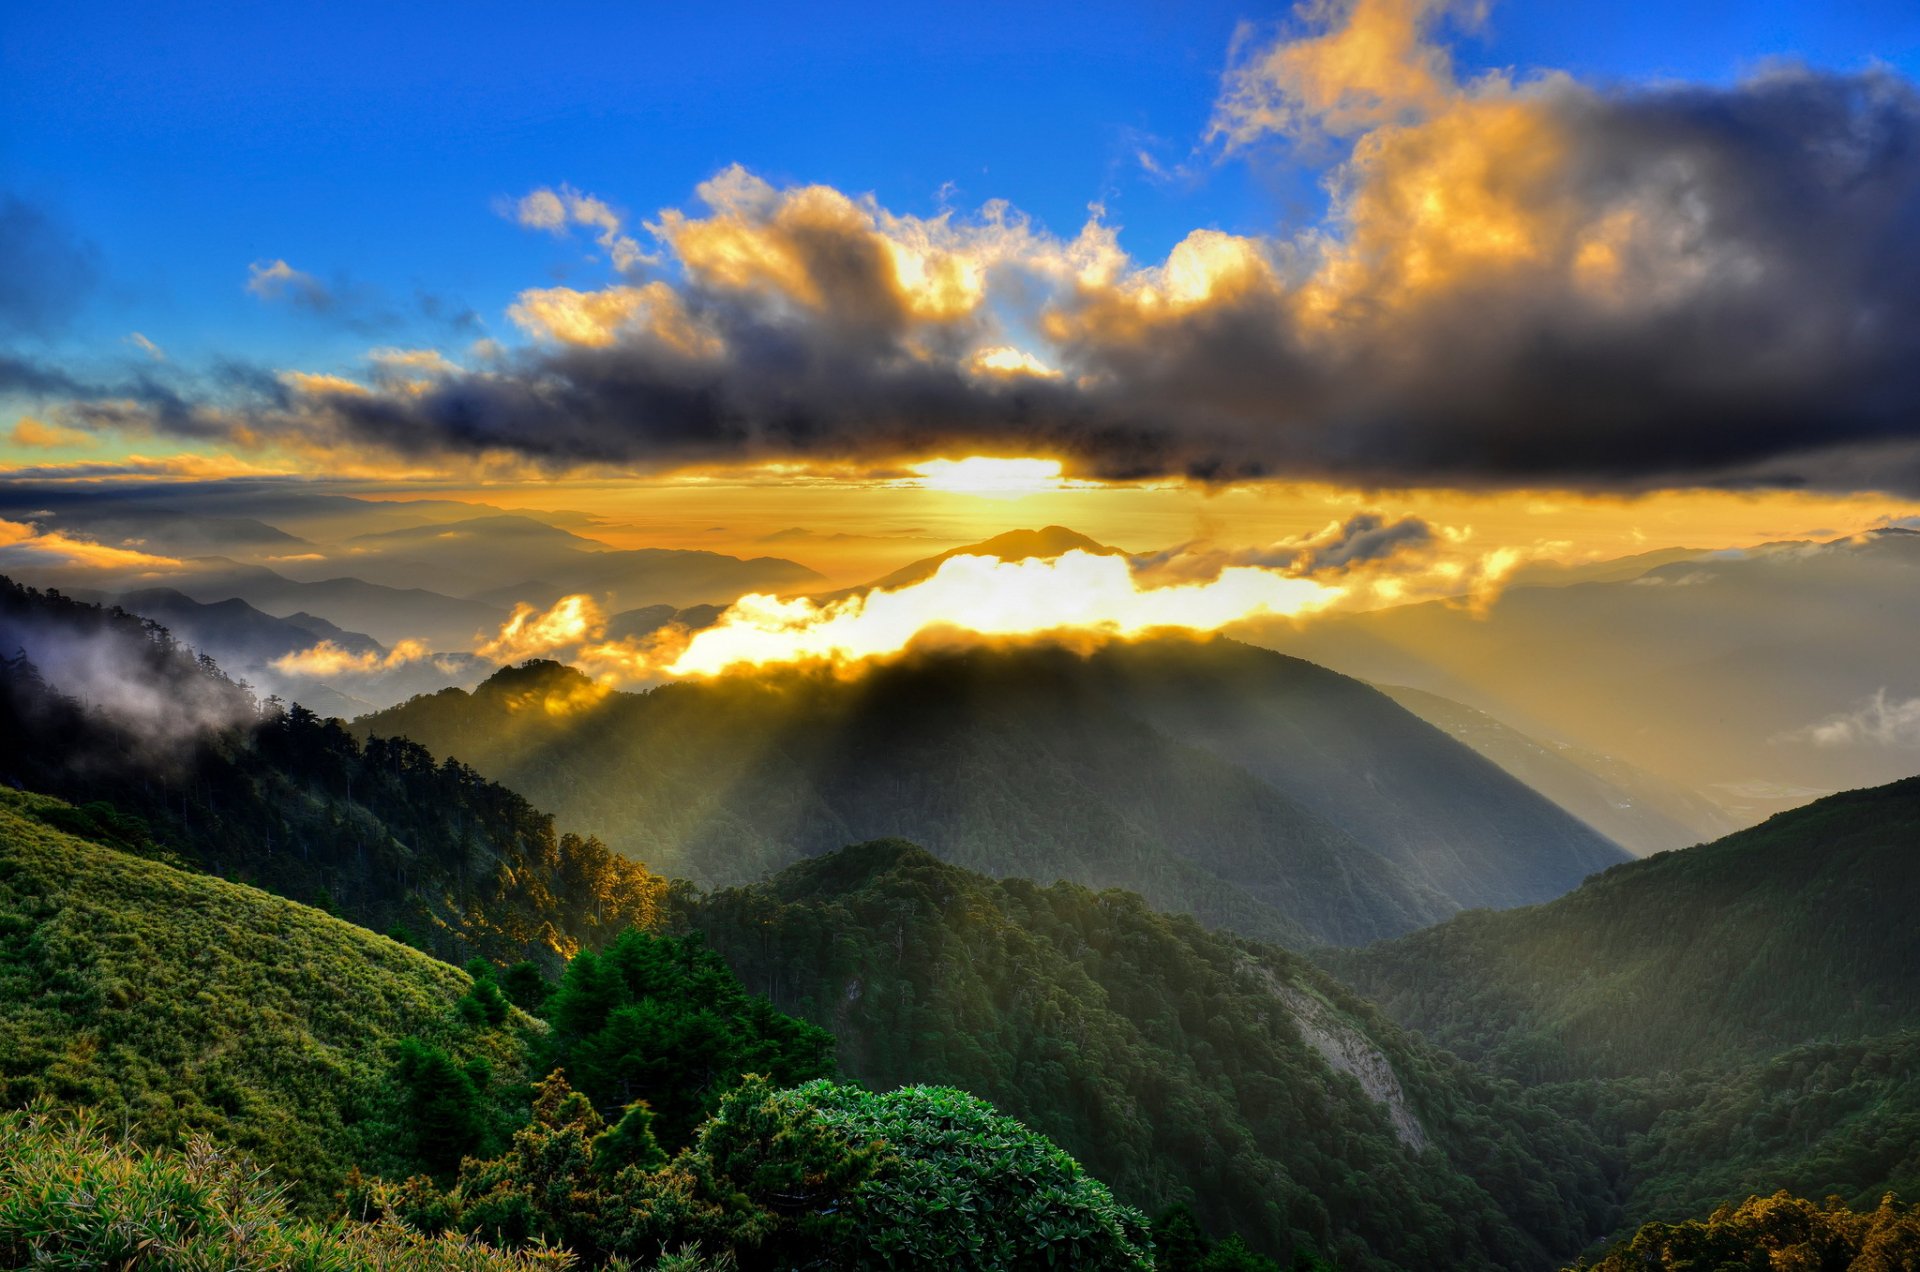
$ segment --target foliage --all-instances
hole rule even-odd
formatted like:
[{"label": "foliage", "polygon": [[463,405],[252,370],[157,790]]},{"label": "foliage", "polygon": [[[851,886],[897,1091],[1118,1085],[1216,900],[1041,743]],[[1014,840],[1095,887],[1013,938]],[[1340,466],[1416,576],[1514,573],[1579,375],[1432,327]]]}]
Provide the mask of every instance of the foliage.
[{"label": "foliage", "polygon": [[[1145,690],[1158,676],[1203,696],[1237,680],[1270,711],[1265,751],[1297,769],[1323,767],[1315,789],[1344,789],[1355,777],[1297,742],[1317,711],[1345,738],[1361,716],[1394,776],[1355,794],[1399,817],[1419,798],[1399,788],[1418,784],[1440,803],[1471,803],[1479,814],[1471,839],[1488,841],[1488,826],[1531,810],[1528,862],[1545,873],[1558,830],[1614,852],[1563,814],[1364,686],[1293,660],[1223,641],[1190,649],[1155,642],[1134,667],[1117,648],[1092,659],[1050,648],[928,655],[869,670],[858,679],[798,673],[667,684],[644,694],[606,693],[575,671],[544,661],[501,671],[471,694],[451,688],[361,720],[357,728],[409,738],[470,763],[575,822],[595,826],[619,849],[705,886],[743,885],[809,856],[875,837],[906,836],[953,863],[992,874],[1138,890],[1158,908],[1198,914],[1206,923],[1289,944],[1359,941],[1414,929],[1459,907],[1318,810],[1210,749],[1189,728],[1156,725]],[[1426,820],[1402,828],[1409,842],[1444,838],[1441,811],[1430,806]],[[1474,771],[1440,784],[1419,766],[1437,754]]]},{"label": "foliage", "polygon": [[1625,1153],[1628,1219],[1674,1219],[1777,1187],[1868,1206],[1886,1190],[1920,1191],[1920,936],[1911,911],[1920,886],[1920,778],[1827,798],[1725,839],[1610,870],[1563,899],[1536,909],[1464,915],[1434,929],[1360,951],[1326,951],[1319,957],[1400,1020],[1482,1065],[1531,1083],[1567,1112],[1595,1127]]},{"label": "foliage", "polygon": [[553,821],[516,794],[402,739],[357,740],[338,723],[271,699],[262,704],[207,657],[195,657],[158,624],[0,579],[0,634],[30,630],[46,645],[95,648],[98,662],[181,722],[179,737],[158,745],[146,726],[111,709],[111,703],[66,696],[24,657],[0,656],[0,781],[84,804],[61,829],[181,864],[188,863],[316,905],[377,931],[404,929],[411,945],[456,962],[478,954],[503,962],[534,958],[555,966],[578,948],[595,946],[627,926],[655,922],[667,883],[593,839],[555,832]]},{"label": "foliage", "polygon": [[575,956],[545,1008],[551,1025],[550,1056],[607,1117],[642,1099],[651,1107],[654,1135],[670,1149],[684,1145],[721,1096],[747,1073],[760,1073],[784,1086],[834,1072],[832,1035],[776,1010],[766,998],[748,993],[728,965],[696,935],[661,938],[633,928],[616,939],[600,954],[585,951]]},{"label": "foliage", "polygon": [[1834,1198],[1820,1206],[1782,1191],[1768,1197],[1751,1197],[1737,1206],[1725,1206],[1703,1221],[1643,1225],[1634,1236],[1595,1263],[1578,1265],[1590,1272],[1774,1272],[1800,1268],[1812,1272],[1912,1272],[1920,1267],[1920,1207],[1902,1206],[1889,1194],[1870,1212],[1852,1212]]},{"label": "foliage", "polygon": [[783,1090],[756,1075],[729,1092],[690,1146],[668,1163],[652,1151],[635,1158],[617,1133],[606,1131],[591,1105],[556,1072],[540,1085],[532,1119],[502,1158],[464,1162],[457,1186],[443,1195],[421,1181],[369,1188],[355,1202],[359,1213],[396,1215],[429,1230],[457,1229],[513,1246],[535,1241],[561,1243],[593,1260],[693,1248],[744,1269],[949,1267],[957,1270],[1042,1268],[1147,1269],[1154,1267],[1146,1225],[1059,1148],[971,1096],[950,1089],[910,1088],[880,1095],[822,1080]]},{"label": "foliage", "polygon": [[1430,930],[1358,951],[1328,951],[1325,962],[1394,1016],[1462,1055],[1526,1081],[1645,1075],[1702,1067],[1724,1068],[1765,1058],[1789,1045],[1869,1036],[1908,1027],[1920,1014],[1920,926],[1913,922],[1912,900],[1920,891],[1920,777],[1873,789],[1831,796],[1719,841],[1613,868],[1556,902],[1526,910],[1468,913]]},{"label": "foliage", "polygon": [[[1136,896],[980,878],[899,842],[862,845],[791,868],[763,886],[687,899],[675,922],[696,928],[778,1006],[832,1029],[848,1072],[876,1090],[914,1081],[949,1084],[974,1092],[1058,1143],[1130,1202],[1157,1207],[1184,1201],[1213,1231],[1242,1233],[1257,1252],[1289,1261],[1301,1252],[1322,1251],[1345,1267],[1536,1266],[1579,1250],[1615,1225],[1615,1157],[1584,1130],[1511,1084],[1490,1082],[1397,1029],[1299,957],[1153,912]],[[1349,1074],[1331,1068],[1303,1032],[1297,1014],[1314,1004],[1323,1024],[1383,1063],[1428,1146],[1403,1139],[1390,1111]]]},{"label": "foliage", "polygon": [[[760,1100],[811,1116],[851,1147],[880,1145],[881,1161],[846,1197],[854,1246],[862,1252],[851,1266],[1001,1269],[1071,1266],[1092,1269],[1151,1268],[1150,1241],[1143,1217],[1120,1204],[1067,1153],[979,1099],[949,1088],[911,1087],[879,1095],[818,1080],[794,1090],[768,1095],[743,1087],[702,1136],[694,1159],[723,1162],[719,1142],[734,1110]],[[722,1172],[729,1179],[741,1178],[738,1165]],[[752,1178],[764,1184],[764,1166]]]},{"label": "foliage", "polygon": [[397,1224],[321,1223],[295,1218],[271,1175],[202,1137],[191,1137],[181,1151],[154,1151],[106,1134],[95,1120],[81,1113],[65,1120],[17,1111],[0,1113],[0,1266],[90,1271],[104,1268],[268,1272],[297,1268],[313,1272],[521,1272],[572,1267],[574,1260],[562,1252],[498,1250],[457,1235],[425,1236]]},{"label": "foliage", "polygon": [[[59,833],[45,823],[55,801],[0,788],[0,1104],[19,1105],[41,1096],[68,1106],[95,1105],[113,1125],[137,1127],[144,1143],[177,1146],[199,1131],[216,1135],[280,1169],[301,1205],[327,1201],[352,1163],[403,1173],[414,1168],[405,1112],[389,1079],[396,1046],[414,1038],[438,1050],[463,1077],[485,1066],[504,1076],[524,1073],[528,1046],[519,1029],[471,1030],[453,1010],[470,983],[461,971],[322,913],[237,884],[179,870]],[[471,1122],[489,1135],[518,1121],[522,1106],[505,1079],[476,1099]]]},{"label": "foliage", "polygon": [[1905,1033],[1844,1043],[1813,1043],[1727,1073],[1694,1073],[1678,1079],[1623,1079],[1582,1091],[1583,1083],[1547,1092],[1558,1099],[1586,1098],[1592,1105],[1585,1115],[1613,1128],[1628,1146],[1631,1185],[1626,1213],[1633,1218],[1671,1218],[1704,1212],[1716,1205],[1774,1187],[1809,1196],[1838,1195],[1855,1206],[1869,1206],[1886,1191],[1920,1196],[1920,1033]]}]

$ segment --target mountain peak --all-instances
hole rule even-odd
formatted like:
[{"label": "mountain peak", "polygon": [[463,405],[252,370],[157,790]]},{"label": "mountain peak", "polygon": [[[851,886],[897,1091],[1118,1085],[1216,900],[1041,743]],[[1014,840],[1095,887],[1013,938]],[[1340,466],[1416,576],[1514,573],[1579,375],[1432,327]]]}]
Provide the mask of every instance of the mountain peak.
[{"label": "mountain peak", "polygon": [[1018,529],[1006,532],[979,543],[964,545],[912,563],[867,585],[871,588],[894,589],[921,581],[932,576],[946,560],[958,556],[992,556],[1004,561],[1054,558],[1076,550],[1096,555],[1126,555],[1123,549],[1108,545],[1064,526],[1051,525],[1037,529]]}]

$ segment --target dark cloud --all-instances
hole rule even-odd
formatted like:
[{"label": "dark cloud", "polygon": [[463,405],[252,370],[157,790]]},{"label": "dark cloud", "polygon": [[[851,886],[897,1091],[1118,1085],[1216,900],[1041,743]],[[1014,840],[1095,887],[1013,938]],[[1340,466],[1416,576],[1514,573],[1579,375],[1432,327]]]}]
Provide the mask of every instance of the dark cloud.
[{"label": "dark cloud", "polygon": [[97,280],[97,254],[91,245],[81,242],[42,209],[14,194],[0,194],[0,337],[45,336],[66,325],[84,302]]},{"label": "dark cloud", "polygon": [[1138,574],[1165,580],[1211,579],[1229,567],[1255,567],[1304,576],[1337,576],[1363,566],[1382,563],[1402,554],[1422,554],[1436,545],[1435,527],[1415,515],[1391,520],[1375,512],[1362,512],[1332,523],[1318,532],[1280,541],[1264,547],[1224,549],[1195,542],[1129,558]]},{"label": "dark cloud", "polygon": [[[983,266],[987,301],[930,317],[896,277],[883,213],[792,213],[804,192],[754,192],[672,241],[687,281],[669,290],[675,314],[629,324],[602,342],[549,343],[400,391],[292,393],[263,379],[220,413],[154,393],[140,400],[159,426],[195,435],[234,425],[414,454],[502,449],[558,466],[602,461],[648,467],[790,458],[878,462],[939,453],[1058,453],[1081,473],[1122,479],[1177,474],[1213,481],[1278,475],[1379,485],[1546,486],[1622,489],[1705,483],[1920,488],[1920,99],[1900,77],[1780,71],[1731,89],[1678,87],[1605,94],[1562,80],[1461,95],[1425,119],[1364,137],[1346,174],[1335,233],[1319,240],[1234,244],[1190,298],[1167,300],[1173,273],[1127,269],[1095,282],[1006,257]],[[1061,374],[982,375],[967,357],[992,338],[995,301],[1039,295],[1029,328],[1046,333],[1041,359]],[[702,267],[693,230],[704,225],[747,237],[774,265],[750,276]],[[1438,187],[1459,211],[1427,217],[1417,194]]]}]

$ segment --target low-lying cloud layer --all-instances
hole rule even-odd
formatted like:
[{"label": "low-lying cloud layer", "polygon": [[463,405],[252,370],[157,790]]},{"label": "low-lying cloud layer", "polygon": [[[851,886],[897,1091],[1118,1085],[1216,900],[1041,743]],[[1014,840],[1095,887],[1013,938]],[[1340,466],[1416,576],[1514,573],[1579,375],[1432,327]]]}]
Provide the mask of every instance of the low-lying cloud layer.
[{"label": "low-lying cloud layer", "polygon": [[619,280],[600,289],[532,288],[509,310],[528,344],[406,376],[235,378],[217,404],[123,387],[75,394],[62,419],[269,443],[372,448],[407,456],[502,452],[556,467],[603,463],[649,469],[791,460],[878,463],[962,453],[1056,455],[1077,475],[1119,479],[1179,475],[1210,481],[1282,476],[1392,485],[1545,486],[1614,489],[1745,481],[1920,490],[1920,95],[1891,71],[1844,76],[1774,67],[1737,86],[1599,89],[1558,74],[1460,79],[1434,35],[1435,0],[1357,0],[1310,6],[1285,38],[1241,41],[1224,81],[1209,140],[1217,154],[1259,162],[1302,142],[1345,147],[1326,224],[1267,238],[1196,229],[1156,265],[1132,260],[1101,215],[1062,238],[997,202],[970,216],[911,217],[824,186],[777,187],[736,167],[699,186],[697,211],[666,210],[648,223],[658,264],[604,201],[563,185],[505,205],[520,223],[555,234],[583,226],[607,252]]}]

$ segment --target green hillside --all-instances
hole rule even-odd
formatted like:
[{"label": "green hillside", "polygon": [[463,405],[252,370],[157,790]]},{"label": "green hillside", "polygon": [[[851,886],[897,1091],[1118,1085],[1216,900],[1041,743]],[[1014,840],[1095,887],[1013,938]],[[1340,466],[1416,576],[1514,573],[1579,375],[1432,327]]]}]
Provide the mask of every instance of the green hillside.
[{"label": "green hillside", "polygon": [[1870,1207],[1887,1190],[1920,1196],[1920,928],[1913,920],[1913,898],[1920,894],[1920,778],[1836,795],[1724,839],[1613,869],[1557,902],[1521,911],[1465,914],[1433,929],[1361,950],[1324,951],[1321,959],[1396,1019],[1488,1070],[1522,1080],[1615,1145],[1624,1160],[1627,1217],[1675,1221],[1778,1189]]},{"label": "green hillside", "polygon": [[1464,914],[1438,927],[1360,951],[1328,953],[1327,963],[1396,1018],[1468,1058],[1528,1080],[1635,1075],[1756,1060],[1793,1045],[1822,1040],[1847,1040],[1911,1027],[1920,1016],[1920,925],[1914,921],[1914,898],[1920,895],[1920,778],[1824,799],[1718,841],[1615,868],[1554,903],[1521,911]]},{"label": "green hillside", "polygon": [[443,1047],[461,1066],[483,1060],[495,1074],[487,1115],[506,1128],[520,1115],[528,1045],[519,1029],[463,1029],[453,1009],[471,983],[461,970],[315,910],[242,886],[137,858],[51,828],[70,809],[52,800],[0,788],[0,1107],[46,1098],[63,1107],[92,1106],[109,1127],[136,1130],[144,1143],[177,1144],[195,1132],[210,1133],[279,1168],[301,1202],[327,1202],[353,1165],[405,1174],[412,1166],[396,1146],[399,1117],[387,1081],[396,1042],[415,1037]]},{"label": "green hillside", "polygon": [[558,665],[539,662],[501,672],[470,694],[451,689],[356,722],[367,736],[402,736],[469,763],[665,873],[719,886],[748,883],[796,860],[870,838],[904,836],[956,864],[987,873],[1137,890],[1154,906],[1269,940],[1354,943],[1413,930],[1469,905],[1511,905],[1555,896],[1626,854],[1481,758],[1368,687],[1281,656],[1228,642],[1157,641],[1109,647],[1089,656],[1047,646],[930,654],[872,668],[854,679],[796,673],[671,684],[644,694],[608,693]]},{"label": "green hillside", "polygon": [[1306,1249],[1329,1252],[1342,1268],[1539,1267],[1576,1251],[1616,1223],[1608,1149],[1512,1085],[1488,1081],[1408,1035],[1300,958],[1151,911],[1136,895],[981,878],[898,841],[862,845],[795,866],[765,884],[694,900],[680,917],[727,955],[749,988],[835,1032],[847,1071],[875,1088],[909,1080],[949,1083],[977,1093],[1056,1140],[1129,1201],[1153,1209],[1184,1202],[1217,1232],[1237,1232],[1278,1258]]},{"label": "green hillside", "polygon": [[630,924],[652,923],[666,882],[592,838],[557,832],[553,819],[513,792],[403,740],[362,745],[336,722],[253,694],[205,656],[196,657],[165,628],[125,613],[0,580],[0,660],[0,783],[62,797],[87,810],[67,827],[323,907],[377,931],[398,931],[420,947],[457,963],[480,954],[506,963],[533,956],[553,968],[578,948],[598,946]]}]

